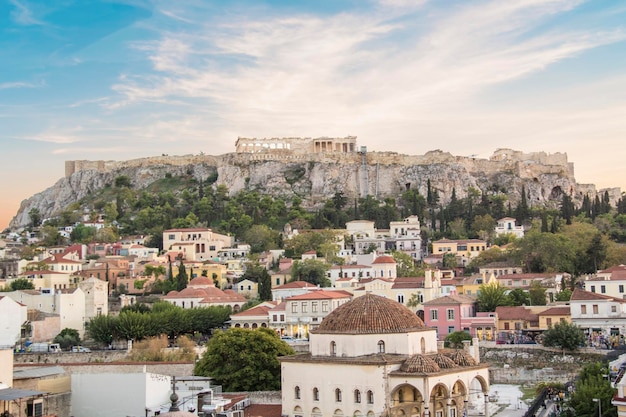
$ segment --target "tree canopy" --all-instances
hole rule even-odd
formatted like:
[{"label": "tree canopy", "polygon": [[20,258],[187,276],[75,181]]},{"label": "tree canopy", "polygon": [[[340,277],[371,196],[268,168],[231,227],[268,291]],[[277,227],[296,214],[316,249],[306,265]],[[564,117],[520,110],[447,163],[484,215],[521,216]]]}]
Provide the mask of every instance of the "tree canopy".
[{"label": "tree canopy", "polygon": [[237,391],[263,391],[280,390],[281,386],[279,357],[294,354],[293,349],[278,336],[272,329],[260,328],[255,330],[236,328],[232,328],[225,331],[217,331],[209,341],[206,351],[195,367],[194,375],[208,376],[213,378],[217,384],[222,385],[224,391],[228,392]]},{"label": "tree canopy", "polygon": [[617,408],[611,404],[615,391],[610,382],[607,378],[608,374],[608,369],[601,363],[596,362],[586,364],[582,369],[576,382],[576,388],[573,392],[563,408],[562,417],[576,417],[585,416],[594,417],[598,415],[599,406],[595,400],[599,400],[602,411],[601,417],[617,417]]},{"label": "tree canopy", "polygon": [[575,324],[567,322],[557,322],[542,333],[542,345],[549,347],[557,347],[566,350],[576,350],[582,346],[586,340],[582,330]]},{"label": "tree canopy", "polygon": [[510,301],[507,295],[507,288],[502,286],[498,282],[483,284],[479,287],[477,298],[477,309],[481,312],[491,312],[495,311],[496,307],[509,305]]},{"label": "tree canopy", "polygon": [[302,261],[294,261],[292,268],[292,281],[305,281],[321,287],[330,287],[330,281],[326,276],[326,272],[328,269],[328,265],[322,261],[314,259],[306,259]]}]

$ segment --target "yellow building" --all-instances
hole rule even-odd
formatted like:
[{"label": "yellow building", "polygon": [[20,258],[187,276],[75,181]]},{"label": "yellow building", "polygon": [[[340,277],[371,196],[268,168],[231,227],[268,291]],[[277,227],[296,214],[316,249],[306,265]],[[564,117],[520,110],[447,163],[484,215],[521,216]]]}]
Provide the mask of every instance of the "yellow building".
[{"label": "yellow building", "polygon": [[549,308],[538,314],[539,320],[539,327],[541,330],[545,330],[559,322],[564,322],[571,323],[571,314],[569,306],[558,306]]},{"label": "yellow building", "polygon": [[441,239],[432,243],[432,254],[440,254],[451,253],[457,256],[472,259],[487,249],[487,245],[486,241],[478,239],[460,240]]}]

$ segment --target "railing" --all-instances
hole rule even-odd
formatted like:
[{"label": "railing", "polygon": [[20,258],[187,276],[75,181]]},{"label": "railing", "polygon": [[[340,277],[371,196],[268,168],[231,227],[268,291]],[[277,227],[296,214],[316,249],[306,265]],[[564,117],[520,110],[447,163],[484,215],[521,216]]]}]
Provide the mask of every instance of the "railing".
[{"label": "railing", "polygon": [[524,415],[524,417],[534,417],[539,409],[545,405],[545,401],[548,395],[548,389],[544,388],[539,395],[533,402],[529,407],[527,411]]}]

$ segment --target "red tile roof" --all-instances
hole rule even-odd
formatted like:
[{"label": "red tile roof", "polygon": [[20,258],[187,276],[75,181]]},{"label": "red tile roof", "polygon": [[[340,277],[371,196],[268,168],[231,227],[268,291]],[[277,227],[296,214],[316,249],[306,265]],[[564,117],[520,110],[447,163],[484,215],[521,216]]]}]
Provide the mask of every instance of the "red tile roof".
[{"label": "red tile roof", "polygon": [[231,315],[231,317],[240,317],[263,316],[267,316],[268,312],[273,309],[272,308],[267,306],[258,306],[251,308],[241,312],[234,314]]},{"label": "red tile roof", "polygon": [[292,289],[313,288],[317,288],[317,286],[306,281],[293,281],[288,283],[274,288],[274,290],[276,290],[281,289],[279,290],[288,289]]},{"label": "red tile roof", "polygon": [[538,321],[538,315],[534,314],[528,309],[522,306],[500,306],[496,308],[496,312],[499,320],[515,320]]},{"label": "red tile roof", "polygon": [[550,308],[538,314],[540,316],[568,316],[571,314],[570,307],[568,306],[563,306],[561,307],[556,307]]},{"label": "red tile roof", "polygon": [[288,302],[289,301],[299,300],[324,299],[351,298],[352,294],[345,291],[332,291],[320,290],[318,291],[308,292],[308,293],[287,298]]},{"label": "red tile roof", "polygon": [[282,417],[282,404],[252,404],[244,409],[244,417]]},{"label": "red tile roof", "polygon": [[424,303],[424,305],[432,306],[437,305],[451,305],[468,304],[472,304],[476,302],[476,299],[470,296],[457,294],[458,295],[448,295],[436,298]]},{"label": "red tile roof", "polygon": [[394,264],[396,263],[393,257],[387,255],[383,255],[378,257],[377,257],[372,264]]},{"label": "red tile roof", "polygon": [[576,288],[573,292],[570,301],[588,301],[599,300],[614,301],[624,303],[626,300],[619,298],[604,295],[591,292]]}]

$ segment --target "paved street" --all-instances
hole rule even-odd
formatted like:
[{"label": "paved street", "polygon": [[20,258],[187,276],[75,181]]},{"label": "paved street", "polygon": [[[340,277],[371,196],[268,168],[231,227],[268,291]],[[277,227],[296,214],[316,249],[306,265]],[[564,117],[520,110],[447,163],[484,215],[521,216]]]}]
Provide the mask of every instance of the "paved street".
[{"label": "paved street", "polygon": [[[490,391],[490,396],[495,396],[498,401],[489,403],[489,416],[508,417],[522,417],[528,408],[526,404],[521,401],[522,393],[518,385],[496,384],[492,384]],[[469,413],[468,416],[480,415],[484,415],[484,413],[477,414]],[[500,411],[497,411],[504,406],[505,408]]]}]

